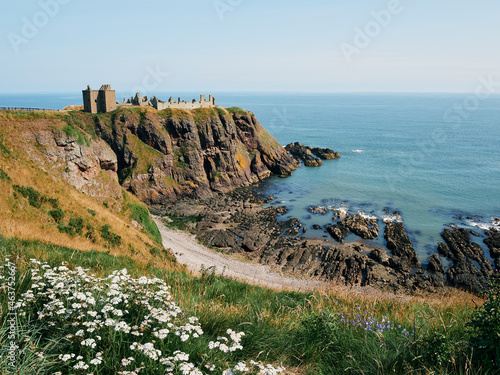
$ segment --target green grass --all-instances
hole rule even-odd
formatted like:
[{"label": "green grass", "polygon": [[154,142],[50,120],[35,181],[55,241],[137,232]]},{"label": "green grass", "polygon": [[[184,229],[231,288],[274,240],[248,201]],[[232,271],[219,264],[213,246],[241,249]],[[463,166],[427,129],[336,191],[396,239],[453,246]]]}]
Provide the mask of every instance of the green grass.
[{"label": "green grass", "polygon": [[162,221],[167,227],[171,229],[182,230],[187,230],[188,228],[188,223],[197,223],[201,221],[202,217],[200,216],[187,216],[181,217],[173,216],[169,216],[167,220],[163,219]]},{"label": "green grass", "polygon": [[11,180],[10,176],[3,170],[0,167],[0,180],[1,180],[5,181],[10,182]]},{"label": "green grass", "polygon": [[0,149],[3,153],[7,154],[7,155],[11,153],[10,150],[7,149],[1,141],[0,142]]},{"label": "green grass", "polygon": [[82,145],[90,146],[90,140],[87,135],[80,130],[73,122],[73,118],[69,115],[67,115],[62,118],[67,121],[67,125],[64,126],[61,130],[67,135],[75,140],[77,144]]},{"label": "green grass", "polygon": [[162,246],[162,238],[160,233],[156,224],[150,216],[148,208],[144,204],[134,203],[129,203],[126,208],[131,210],[131,219],[135,220],[143,226],[147,233],[149,233],[151,237],[158,245]]},{"label": "green grass", "polygon": [[18,110],[20,111],[6,111],[8,114],[18,118],[27,119],[44,119],[49,117],[52,113],[53,112],[47,111],[24,111]]},{"label": "green grass", "polygon": [[248,113],[247,111],[239,107],[235,106],[231,107],[225,108],[229,113],[236,114],[247,115]]},{"label": "green grass", "polygon": [[[92,251],[84,252],[34,241],[23,241],[0,237],[0,256],[14,258],[20,275],[25,269],[29,258],[48,261],[52,266],[60,265],[64,260],[71,269],[77,266],[88,268],[98,276],[109,275],[112,271],[127,268],[134,277],[145,276],[161,278],[171,285],[174,298],[186,314],[200,317],[203,330],[210,339],[230,328],[246,332],[243,341],[245,358],[254,358],[270,363],[282,363],[289,368],[298,368],[297,373],[314,374],[494,374],[494,371],[482,371],[480,359],[472,355],[468,344],[469,332],[464,328],[474,311],[467,306],[434,307],[424,302],[398,303],[393,300],[366,301],[350,297],[337,297],[323,293],[279,292],[246,284],[216,275],[222,271],[204,272],[202,277],[197,278],[180,271],[169,271],[156,267],[154,262],[139,265],[127,257]],[[377,333],[340,321],[339,314],[355,319],[356,314],[361,314],[369,315],[380,321],[385,315],[395,329]],[[406,335],[402,333],[402,328],[411,333]],[[5,313],[1,322],[5,326]]]}]

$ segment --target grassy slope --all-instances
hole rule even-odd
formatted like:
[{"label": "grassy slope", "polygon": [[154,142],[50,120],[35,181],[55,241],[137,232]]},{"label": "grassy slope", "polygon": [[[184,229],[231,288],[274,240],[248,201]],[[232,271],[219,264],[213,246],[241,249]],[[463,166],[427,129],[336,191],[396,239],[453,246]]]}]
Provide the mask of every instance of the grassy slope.
[{"label": "grassy slope", "polygon": [[[109,178],[109,186],[115,184],[114,189],[122,190],[117,199],[105,199],[105,205],[93,198],[84,194],[57,177],[61,171],[53,170],[46,172],[26,154],[26,142],[30,142],[28,135],[31,131],[46,130],[55,127],[61,129],[68,126],[68,121],[59,114],[44,113],[26,114],[15,114],[2,112],[0,116],[0,167],[8,177],[0,181],[0,234],[21,239],[36,240],[84,251],[94,250],[130,256],[135,261],[148,263],[152,258],[151,253],[157,253],[161,243],[161,238],[155,224],[151,220],[146,206],[135,197],[121,189],[118,184]],[[72,235],[60,232],[57,223],[48,213],[53,208],[47,203],[38,208],[32,206],[26,198],[14,195],[14,185],[31,187],[43,195],[56,198],[65,214],[63,221],[66,225],[71,218],[82,218],[85,226],[94,227],[94,236],[87,236],[88,229],[84,229],[82,235]],[[100,236],[100,228],[109,224],[111,232],[121,237],[121,246],[112,246]],[[74,126],[83,137],[92,137],[90,133],[86,133],[78,126]],[[140,223],[144,229],[136,229],[132,223],[132,219]],[[165,261],[164,267],[178,267],[171,261]]]},{"label": "grassy slope", "polygon": [[[170,284],[175,299],[187,314],[200,317],[202,326],[208,337],[215,337],[230,328],[246,331],[244,345],[246,358],[258,358],[267,362],[284,363],[291,373],[329,374],[344,373],[346,368],[352,368],[348,373],[400,373],[436,366],[440,373],[455,373],[451,367],[452,357],[457,368],[465,366],[465,356],[461,358],[460,345],[464,345],[463,324],[470,316],[472,309],[465,294],[443,296],[439,299],[420,299],[404,302],[388,298],[378,298],[361,297],[342,289],[312,293],[280,292],[252,286],[208,273],[197,279],[183,272],[163,268],[159,263],[139,263],[127,256],[113,256],[108,253],[81,251],[34,241],[24,241],[0,237],[0,256],[17,259],[18,273],[22,274],[30,258],[48,261],[53,266],[66,262],[68,267],[83,266],[99,276],[108,275],[111,271],[126,268],[136,277],[144,275],[160,277]],[[333,324],[329,316],[339,314],[357,314],[366,311],[373,317],[385,316],[396,326],[400,324],[409,331],[415,330],[415,334],[404,336],[399,330],[382,335]],[[429,346],[427,351],[421,349],[420,343],[434,337],[445,337],[452,347],[445,349],[441,365],[432,354],[442,349]],[[423,354],[427,356],[425,361],[414,359]]]}]

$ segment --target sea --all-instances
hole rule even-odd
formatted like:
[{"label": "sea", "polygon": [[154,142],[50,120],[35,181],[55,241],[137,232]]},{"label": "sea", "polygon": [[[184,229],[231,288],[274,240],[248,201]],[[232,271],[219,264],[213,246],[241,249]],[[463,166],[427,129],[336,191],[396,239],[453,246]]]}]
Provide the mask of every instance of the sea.
[{"label": "sea", "polygon": [[[331,148],[341,155],[340,159],[326,160],[321,167],[300,167],[288,178],[271,177],[254,188],[261,194],[274,197],[270,205],[285,205],[289,210],[284,219],[290,216],[299,218],[307,229],[304,236],[312,238],[330,238],[323,230],[313,230],[313,224],[323,226],[332,222],[334,212],[340,209],[353,214],[357,213],[378,218],[382,234],[367,244],[377,246],[384,245],[383,232],[384,220],[402,220],[420,258],[424,263],[429,255],[435,253],[442,229],[452,226],[468,228],[481,235],[472,239],[483,246],[484,229],[492,227],[500,228],[500,95],[477,97],[473,94],[371,93],[207,93],[214,95],[217,104],[225,107],[238,106],[254,112],[260,123],[283,145],[294,142],[313,147]],[[0,94],[0,107],[31,107],[55,109],[82,104],[81,93],[44,94]],[[171,96],[185,100],[199,99],[199,93],[159,93],[155,95],[165,100]],[[327,207],[327,214],[313,214],[308,209],[316,206]],[[117,98],[130,97],[130,93],[117,93]],[[360,240],[351,234],[346,241]]]}]

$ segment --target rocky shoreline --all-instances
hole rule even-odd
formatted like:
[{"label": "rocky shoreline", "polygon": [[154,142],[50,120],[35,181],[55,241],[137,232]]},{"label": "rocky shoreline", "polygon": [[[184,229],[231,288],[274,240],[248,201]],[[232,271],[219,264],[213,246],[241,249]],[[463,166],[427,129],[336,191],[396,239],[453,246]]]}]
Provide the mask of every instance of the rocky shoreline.
[{"label": "rocky shoreline", "polygon": [[[302,236],[308,227],[298,219],[287,215],[286,207],[264,205],[270,200],[255,194],[251,189],[245,188],[224,194],[214,194],[204,197],[178,201],[151,207],[154,214],[178,217],[198,217],[197,222],[190,223],[189,229],[201,243],[225,253],[237,253],[255,262],[271,266],[285,273],[325,280],[345,285],[371,286],[394,292],[411,293],[419,290],[432,291],[449,286],[478,293],[487,287],[487,281],[493,272],[493,267],[480,246],[472,241],[468,230],[456,228],[443,230],[442,236],[444,241],[437,246],[436,254],[432,254],[422,265],[401,221],[386,221],[384,233],[380,233],[379,225],[380,219],[360,214],[352,215],[338,211],[332,219],[334,223],[318,229],[325,229],[335,241],[323,239],[309,239]],[[498,266],[500,258],[500,233],[488,230],[486,243]],[[374,238],[381,235],[386,239],[386,248],[369,246],[363,240]],[[359,241],[342,243],[346,236],[353,233],[359,237]],[[440,256],[449,260],[451,264],[446,271]]]}]

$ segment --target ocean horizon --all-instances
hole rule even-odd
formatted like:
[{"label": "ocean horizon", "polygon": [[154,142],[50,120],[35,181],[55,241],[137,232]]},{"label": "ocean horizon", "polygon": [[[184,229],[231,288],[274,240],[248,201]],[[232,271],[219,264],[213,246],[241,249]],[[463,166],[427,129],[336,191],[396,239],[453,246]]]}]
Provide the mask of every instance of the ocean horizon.
[{"label": "ocean horizon", "polygon": [[[493,227],[500,228],[500,197],[500,94],[478,99],[473,94],[445,93],[232,93],[214,92],[216,104],[224,107],[237,106],[254,112],[260,123],[283,145],[294,142],[315,147],[328,147],[340,153],[341,159],[324,161],[324,165],[316,168],[302,166],[288,178],[273,177],[261,182],[257,188],[257,192],[275,197],[271,204],[284,205],[289,209],[288,214],[301,220],[308,229],[304,236],[314,238],[330,238],[323,230],[313,230],[313,225],[324,225],[332,222],[333,210],[338,209],[378,217],[381,228],[380,237],[366,243],[376,246],[383,245],[383,220],[395,215],[401,217],[421,261],[425,261],[429,254],[435,253],[443,229],[449,226],[458,226],[476,231],[481,236],[472,238],[486,249],[482,241],[482,229]],[[61,109],[68,105],[82,105],[81,91],[74,93],[0,94],[0,107],[24,107]],[[212,93],[180,92],[173,94],[159,92],[154,94],[162,100],[179,96],[184,100],[199,99],[199,94],[207,95]],[[330,208],[327,215],[313,215],[308,210],[309,206],[319,206]],[[117,92],[118,102],[131,93]],[[360,240],[351,234],[346,240]]]}]

